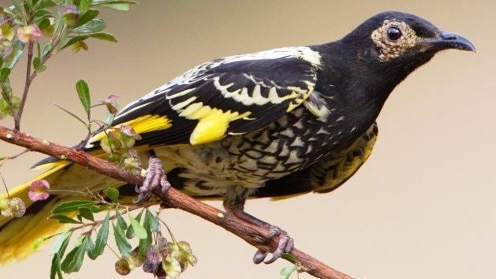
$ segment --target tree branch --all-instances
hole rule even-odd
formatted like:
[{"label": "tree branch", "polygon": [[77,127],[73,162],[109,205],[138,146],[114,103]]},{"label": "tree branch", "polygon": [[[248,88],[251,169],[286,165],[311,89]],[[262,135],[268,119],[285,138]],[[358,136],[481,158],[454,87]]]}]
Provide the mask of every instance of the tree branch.
[{"label": "tree branch", "polygon": [[[269,232],[267,228],[255,226],[195,199],[171,187],[163,197],[162,207],[177,208],[193,214],[213,223],[233,233],[258,249],[269,251],[274,251],[278,243],[278,239],[272,239],[267,242],[264,241]],[[82,151],[62,146],[43,140],[39,140],[21,132],[0,126],[0,139],[6,142],[27,148],[32,151],[40,152],[60,159],[65,160],[85,166],[101,174],[132,184],[141,185],[143,181],[143,177],[138,176],[110,162],[90,155]],[[351,279],[353,278],[330,267],[298,249],[294,248],[291,253],[295,259],[285,258],[290,261],[301,266],[304,271],[318,278],[335,279]]]}]

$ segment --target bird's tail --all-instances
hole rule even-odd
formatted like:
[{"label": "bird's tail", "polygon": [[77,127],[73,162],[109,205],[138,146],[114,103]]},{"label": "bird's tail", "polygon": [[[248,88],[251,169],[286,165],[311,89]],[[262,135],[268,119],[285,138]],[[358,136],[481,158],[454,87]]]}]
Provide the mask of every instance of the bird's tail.
[{"label": "bird's tail", "polygon": [[[0,199],[17,197],[23,200],[26,205],[26,212],[24,216],[17,218],[0,216],[0,265],[6,264],[11,261],[20,260],[24,258],[36,250],[42,243],[42,238],[62,231],[63,227],[57,220],[49,218],[56,205],[63,201],[78,199],[85,199],[89,198],[82,193],[88,190],[96,192],[109,187],[119,187],[125,183],[97,173],[82,166],[63,161],[58,161],[50,164],[51,168],[47,171],[34,179],[9,191],[9,194],[1,195]],[[43,179],[48,181],[50,185],[50,195],[48,199],[42,201],[34,202],[30,201],[28,197],[29,185],[34,181]]]}]

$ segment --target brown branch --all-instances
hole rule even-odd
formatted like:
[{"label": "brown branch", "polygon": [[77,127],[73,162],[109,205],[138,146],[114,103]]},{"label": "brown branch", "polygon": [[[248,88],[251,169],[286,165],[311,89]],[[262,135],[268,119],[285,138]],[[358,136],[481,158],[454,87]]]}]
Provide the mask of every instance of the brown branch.
[{"label": "brown branch", "polygon": [[[221,227],[233,233],[255,247],[267,251],[274,251],[277,246],[277,239],[272,239],[266,243],[264,240],[268,234],[267,228],[263,227],[258,227],[244,221],[186,195],[173,188],[172,188],[163,196],[164,200],[162,206],[180,209],[196,215]],[[32,151],[40,152],[57,158],[73,162],[87,167],[101,174],[132,184],[141,185],[143,181],[142,177],[135,175],[124,169],[120,168],[114,164],[90,155],[82,151],[77,150],[34,138],[24,133],[9,129],[4,127],[0,127],[0,139],[6,142],[27,148]],[[337,279],[350,279],[353,278],[328,266],[307,254],[295,248],[291,252],[294,258],[294,262],[290,259],[286,259],[301,266],[304,271],[318,278]]]}]

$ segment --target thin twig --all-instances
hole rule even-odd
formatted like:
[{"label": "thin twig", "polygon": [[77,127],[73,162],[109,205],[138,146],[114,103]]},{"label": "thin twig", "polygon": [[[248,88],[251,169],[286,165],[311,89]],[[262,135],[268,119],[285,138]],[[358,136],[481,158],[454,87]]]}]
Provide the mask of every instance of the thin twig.
[{"label": "thin twig", "polygon": [[33,55],[34,43],[30,41],[27,45],[28,50],[27,57],[27,61],[25,83],[22,97],[20,101],[19,107],[14,117],[15,124],[15,128],[16,130],[20,130],[20,124],[25,104],[27,99],[30,86],[32,81],[35,77],[36,76],[35,72],[31,74]]},{"label": "thin twig", "polygon": [[24,149],[24,150],[16,154],[4,157],[0,162],[0,168],[3,164],[3,163],[9,160],[17,159],[19,157],[31,151],[28,149]]},{"label": "thin twig", "polygon": [[0,178],[4,187],[7,192],[7,196],[10,200],[10,195],[8,190],[6,181],[5,181],[4,177],[0,171]]},{"label": "thin twig", "polygon": [[[162,207],[180,209],[191,213],[215,224],[231,232],[257,248],[267,251],[274,251],[278,244],[278,239],[270,239],[267,241],[261,241],[270,233],[266,227],[258,226],[235,217],[184,194],[171,187],[162,197]],[[0,139],[9,143],[25,147],[33,151],[39,152],[85,166],[101,174],[132,184],[141,185],[143,181],[143,177],[136,175],[109,162],[90,155],[82,151],[77,150],[34,138],[24,133],[3,127],[0,127]],[[290,252],[295,260],[284,258],[303,267],[306,272],[318,278],[337,279],[351,279],[353,278],[330,267],[298,249],[295,248]]]},{"label": "thin twig", "polygon": [[[22,97],[20,101],[19,107],[14,115],[14,124],[15,130],[20,131],[20,125],[24,108],[27,101],[28,95],[32,81],[35,79],[38,73],[36,70],[32,69],[32,65],[34,53],[34,42],[29,41],[27,44],[27,48],[28,50],[27,54],[26,71],[24,88]],[[56,33],[50,42],[51,47],[49,51],[41,58],[39,68],[43,67],[50,57],[54,54],[54,50],[60,42],[60,33]]]}]

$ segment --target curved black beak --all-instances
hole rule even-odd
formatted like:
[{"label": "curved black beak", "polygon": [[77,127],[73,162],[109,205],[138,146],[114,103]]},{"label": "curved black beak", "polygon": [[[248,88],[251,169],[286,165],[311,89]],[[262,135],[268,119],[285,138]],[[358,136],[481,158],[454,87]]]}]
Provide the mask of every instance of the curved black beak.
[{"label": "curved black beak", "polygon": [[449,49],[456,49],[475,52],[475,46],[467,39],[457,34],[452,33],[448,32],[440,31],[437,37],[425,40],[425,43],[432,48],[440,50]]}]

